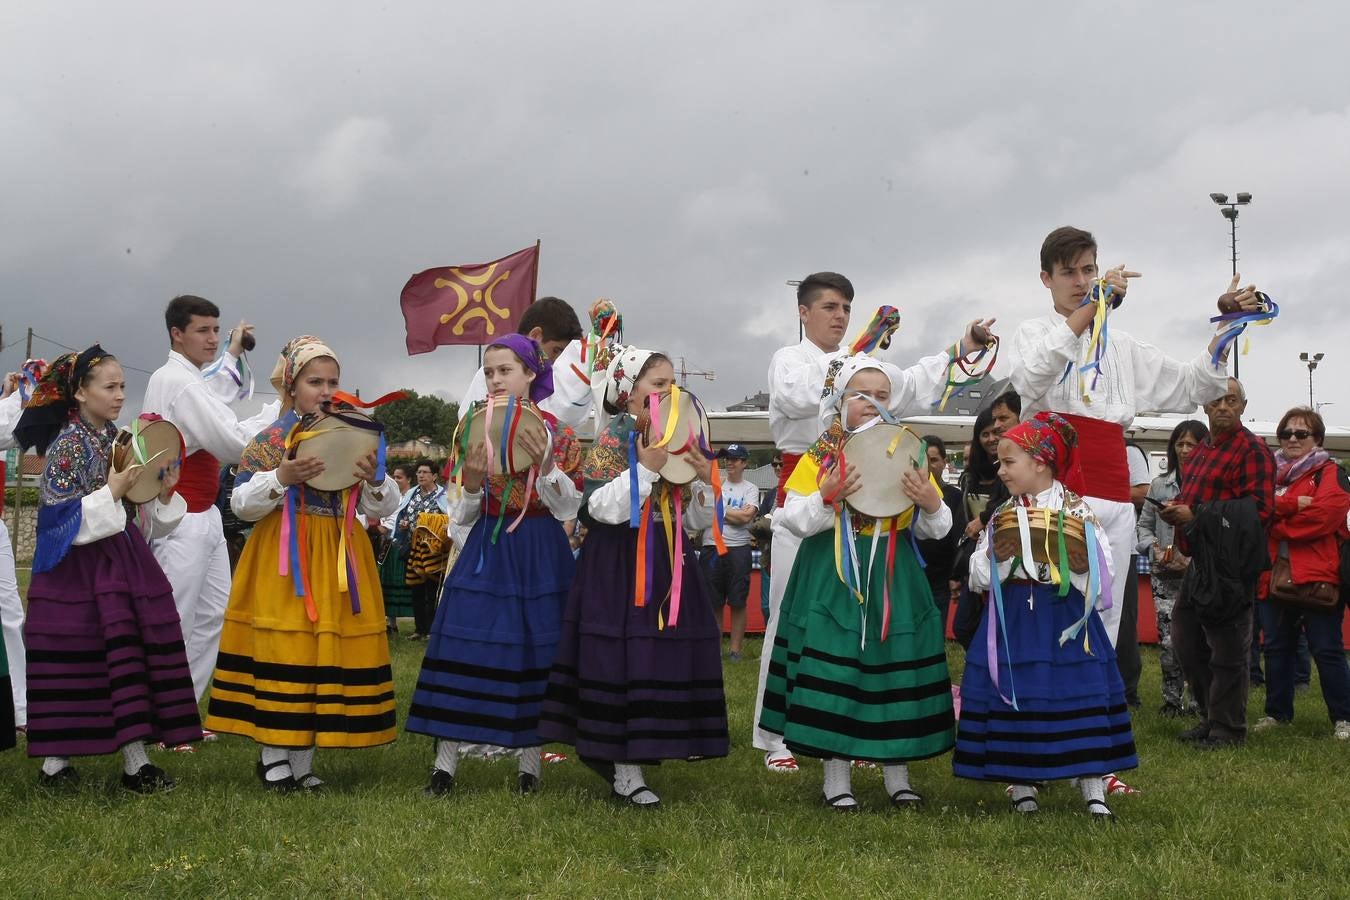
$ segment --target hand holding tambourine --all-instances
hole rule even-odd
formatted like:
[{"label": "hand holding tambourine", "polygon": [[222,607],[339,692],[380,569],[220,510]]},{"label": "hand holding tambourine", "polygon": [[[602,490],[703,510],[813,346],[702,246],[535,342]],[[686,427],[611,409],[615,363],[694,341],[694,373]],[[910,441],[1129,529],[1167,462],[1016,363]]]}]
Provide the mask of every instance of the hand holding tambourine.
[{"label": "hand holding tambourine", "polygon": [[994,531],[993,545],[995,560],[1000,563],[1010,560],[1018,555],[1021,549],[1021,541],[1016,533]]}]

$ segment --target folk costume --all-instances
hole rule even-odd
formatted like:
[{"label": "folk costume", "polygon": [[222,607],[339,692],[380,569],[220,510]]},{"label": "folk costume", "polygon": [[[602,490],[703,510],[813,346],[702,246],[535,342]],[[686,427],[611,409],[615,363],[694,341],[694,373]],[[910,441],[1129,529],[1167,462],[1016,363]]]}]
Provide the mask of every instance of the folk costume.
[{"label": "folk costume", "polygon": [[88,373],[110,356],[96,345],[78,354],[68,354],[55,360],[28,403],[14,433],[18,445],[47,455],[40,491],[37,539],[24,633],[27,650],[28,716],[28,755],[45,758],[40,779],[47,784],[76,778],[68,757],[124,752],[123,786],[140,793],[171,789],[175,784],[162,770],[149,764],[145,742],[177,744],[200,740],[202,733],[172,589],[146,541],[169,533],[183,516],[187,505],[177,493],[166,505],[155,500],[140,507],[114,499],[107,481],[117,427],[110,421],[97,428],[79,415],[74,393]]},{"label": "folk costume", "polygon": [[582,467],[585,501],[579,515],[589,528],[564,611],[560,641],[549,678],[539,726],[540,739],[574,745],[583,761],[611,780],[616,794],[634,805],[653,806],[660,800],[645,784],[640,765],[674,759],[694,760],[726,756],[729,745],[720,653],[721,629],[699,575],[694,549],[681,532],[682,525],[695,532],[711,525],[712,511],[693,499],[686,507],[684,492],[636,462],[636,420],[627,410],[629,397],[652,351],[620,347],[597,387],[597,396],[619,413],[600,423],[597,438]]},{"label": "folk costume", "polygon": [[353,519],[356,511],[374,519],[390,514],[400,500],[396,483],[381,471],[379,486],[363,482],[343,491],[321,491],[302,485],[282,486],[276,472],[292,445],[304,438],[302,419],[290,405],[290,389],[308,361],[337,355],[315,337],[303,336],[288,342],[271,378],[286,407],[280,418],[247,445],[240,464],[230,505],[241,520],[255,522],[235,572],[208,709],[207,728],[248,737],[263,746],[257,772],[269,789],[318,788],[323,782],[311,772],[315,748],[365,748],[395,740],[395,701],[383,605],[372,548]]},{"label": "folk costume", "polygon": [[[884,765],[887,792],[898,806],[922,802],[909,784],[907,762],[946,753],[954,744],[955,724],[943,632],[945,622],[934,604],[912,541],[919,538],[940,538],[951,528],[952,516],[945,503],[933,515],[914,507],[890,519],[874,519],[846,508],[837,514],[818,488],[827,468],[835,464],[849,432],[842,419],[847,383],[859,370],[888,370],[865,355],[847,357],[827,378],[827,393],[819,409],[824,432],[800,459],[787,485],[787,499],[775,522],[801,540],[782,600],[759,728],[783,738],[789,751],[826,760],[825,802],[838,810],[856,807],[849,785],[849,760],[870,760]],[[878,417],[860,428],[883,423]]]},{"label": "folk costume", "polygon": [[[23,641],[24,608],[18,588],[13,545],[6,525],[0,517],[0,625],[3,629],[3,643],[0,648],[7,658],[6,665],[0,667],[0,677],[8,676],[13,704],[7,702],[9,697],[0,687],[0,747],[13,746],[14,727],[26,727],[27,720],[25,647]],[[21,379],[22,386],[0,400],[0,450],[14,447],[13,430],[21,415],[28,390],[47,365],[41,360],[25,361]]]},{"label": "folk costume", "polygon": [[[823,431],[818,418],[828,370],[851,352],[849,347],[827,353],[807,337],[797,344],[781,348],[773,355],[768,371],[770,428],[777,448],[782,454],[777,500],[779,508],[785,503],[787,483],[795,466]],[[920,359],[916,364],[903,370],[886,361],[880,363],[897,389],[891,397],[890,412],[899,415],[927,414],[949,386],[949,372],[955,356],[949,351]],[[801,539],[780,523],[778,513],[774,514],[771,549],[776,576],[770,580],[769,612],[765,627],[764,646],[771,649],[777,632],[780,607]],[[753,746],[766,752],[766,766],[782,772],[796,771],[796,762],[780,737],[759,727],[771,656],[767,650],[761,654],[754,718]]]},{"label": "folk costume", "polygon": [[1021,397],[1024,420],[1044,410],[1059,413],[1073,425],[1078,437],[1085,495],[1112,551],[1113,602],[1101,611],[1101,619],[1114,647],[1119,632],[1127,569],[1135,543],[1136,513],[1132,501],[1124,431],[1141,411],[1192,413],[1196,407],[1222,396],[1227,389],[1227,370],[1207,350],[1184,362],[1168,357],[1156,347],[1114,327],[1105,328],[1106,318],[1099,336],[1090,328],[1075,336],[1062,315],[1056,312],[1024,322],[1013,336],[1014,351],[1020,362],[1010,373],[1013,386]]},{"label": "folk costume", "polygon": [[[1035,785],[1044,781],[1077,778],[1090,813],[1107,816],[1102,775],[1138,766],[1122,678],[1099,609],[1111,601],[1110,583],[1115,575],[1109,536],[1100,529],[1092,507],[1072,489],[1079,479],[1076,431],[1063,416],[1043,412],[1009,430],[1003,437],[1054,469],[1057,479],[1037,495],[1016,495],[1002,505],[981,536],[970,564],[971,590],[992,590],[987,611],[975,635],[963,675],[954,771],[959,778],[1012,783],[1015,811],[1035,812]],[[1021,509],[1047,510],[1083,521],[1089,568],[1082,574],[1034,560],[1029,529],[1022,529],[1022,551],[1003,561],[992,561],[991,539],[999,513]]]},{"label": "folk costume", "polygon": [[269,403],[253,417],[241,420],[230,405],[242,397],[231,376],[239,367],[238,361],[227,353],[209,367],[223,374],[211,378],[179,352],[171,351],[165,364],[150,376],[142,403],[143,412],[169,419],[178,429],[185,443],[185,456],[177,490],[187,503],[187,511],[177,529],[151,543],[155,556],[173,587],[197,698],[205,697],[216,661],[224,613],[231,590],[231,569],[220,511],[216,506],[220,464],[233,465],[251,438],[279,415],[278,403]]},{"label": "folk costume", "polygon": [[[479,491],[460,490],[449,508],[453,525],[470,531],[457,560],[447,575],[406,725],[408,731],[437,737],[436,760],[428,793],[443,794],[451,790],[462,744],[483,744],[521,750],[517,785],[523,794],[538,789],[542,742],[537,731],[540,709],[559,637],[563,611],[576,566],[562,522],[575,518],[581,504],[580,475],[582,448],[570,428],[559,428],[554,416],[542,412],[551,436],[551,467],[542,475],[490,473]],[[535,376],[528,401],[539,405],[553,393],[551,373],[533,340],[513,333],[493,342],[512,351]],[[474,405],[472,415],[481,414],[485,401]],[[469,447],[455,448],[461,459]],[[502,427],[510,428],[509,415]]]}]

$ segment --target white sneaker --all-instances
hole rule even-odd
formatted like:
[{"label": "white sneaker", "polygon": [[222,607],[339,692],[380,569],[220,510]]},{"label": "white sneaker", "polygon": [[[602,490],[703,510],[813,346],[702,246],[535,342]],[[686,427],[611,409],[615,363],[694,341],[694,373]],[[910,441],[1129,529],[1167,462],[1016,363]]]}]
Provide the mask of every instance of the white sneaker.
[{"label": "white sneaker", "polygon": [[1337,740],[1350,741],[1350,721],[1342,721],[1335,722],[1334,731],[1334,736]]},{"label": "white sneaker", "polygon": [[1252,732],[1260,732],[1274,729],[1282,726],[1286,724],[1270,716],[1263,716],[1251,727]]}]

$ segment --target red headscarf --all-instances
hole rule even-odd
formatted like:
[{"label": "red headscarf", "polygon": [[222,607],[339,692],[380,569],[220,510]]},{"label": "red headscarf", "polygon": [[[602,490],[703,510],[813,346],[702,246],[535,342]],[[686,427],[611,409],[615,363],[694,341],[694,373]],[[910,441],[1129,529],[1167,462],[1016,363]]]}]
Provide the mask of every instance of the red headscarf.
[{"label": "red headscarf", "polygon": [[1077,452],[1078,438],[1075,428],[1063,417],[1055,412],[1039,412],[1031,419],[1021,422],[1003,434],[1001,438],[1011,441],[1024,450],[1036,460],[1052,468],[1058,480],[1070,491],[1081,496],[1084,492],[1085,487]]}]

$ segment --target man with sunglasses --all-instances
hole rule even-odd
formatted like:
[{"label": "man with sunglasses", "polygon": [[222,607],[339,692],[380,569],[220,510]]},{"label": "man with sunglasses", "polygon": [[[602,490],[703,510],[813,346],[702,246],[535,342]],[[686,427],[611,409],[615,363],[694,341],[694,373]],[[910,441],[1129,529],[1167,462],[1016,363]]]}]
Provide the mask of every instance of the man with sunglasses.
[{"label": "man with sunglasses", "polygon": [[1202,708],[1203,722],[1178,736],[1199,750],[1243,745],[1247,732],[1248,658],[1252,635],[1252,606],[1260,573],[1270,565],[1265,536],[1274,512],[1275,460],[1264,442],[1241,424],[1248,401],[1241,383],[1230,377],[1226,394],[1204,405],[1211,433],[1188,458],[1180,497],[1159,511],[1159,516],[1175,528],[1177,548],[1192,558],[1173,611],[1172,638],[1174,652]]}]

